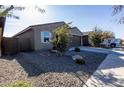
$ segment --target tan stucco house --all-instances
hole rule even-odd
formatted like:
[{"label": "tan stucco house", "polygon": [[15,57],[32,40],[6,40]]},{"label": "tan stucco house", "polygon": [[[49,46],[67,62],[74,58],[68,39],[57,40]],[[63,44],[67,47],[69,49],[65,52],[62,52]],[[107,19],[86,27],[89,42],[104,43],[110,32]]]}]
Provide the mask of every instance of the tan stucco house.
[{"label": "tan stucco house", "polygon": [[[53,22],[55,23],[50,23],[37,25],[33,25],[28,27],[22,31],[13,36],[13,37],[18,38],[21,40],[22,40],[22,43],[27,37],[30,41],[30,45],[32,50],[48,49],[51,49],[52,47],[52,45],[51,40],[53,35],[53,31],[58,27],[63,25],[67,23],[63,22]],[[70,43],[69,47],[70,46],[81,46],[83,44],[82,37],[83,34],[82,33],[77,27],[73,27],[71,28],[70,26],[70,29],[72,36]]]}]

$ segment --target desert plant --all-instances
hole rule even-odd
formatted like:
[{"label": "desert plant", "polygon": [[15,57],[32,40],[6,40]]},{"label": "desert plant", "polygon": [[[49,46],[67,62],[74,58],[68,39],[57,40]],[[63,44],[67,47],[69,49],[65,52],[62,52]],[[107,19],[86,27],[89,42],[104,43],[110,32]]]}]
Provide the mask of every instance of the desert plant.
[{"label": "desert plant", "polygon": [[56,47],[57,51],[59,51],[62,56],[66,50],[66,49],[68,46],[70,39],[71,33],[70,35],[69,25],[65,25],[67,24],[64,25],[59,27],[55,29],[53,37],[53,41],[52,42],[54,47]]},{"label": "desert plant", "polygon": [[91,32],[89,34],[89,39],[90,45],[97,47],[99,47],[102,41],[104,41],[104,39],[110,38],[114,38],[114,33],[110,31],[102,31],[104,30],[97,28],[99,27],[95,27],[95,29]]},{"label": "desert plant", "polygon": [[80,48],[77,47],[73,50],[76,52],[80,52]]},{"label": "desert plant", "polygon": [[113,32],[109,31],[102,31],[101,35],[102,33],[101,40],[104,41],[104,39],[111,38],[115,38],[115,36]]},{"label": "desert plant", "polygon": [[25,81],[21,80],[22,81],[17,81],[9,83],[10,84],[4,85],[7,87],[32,87],[32,85],[29,81]]},{"label": "desert plant", "polygon": [[85,60],[83,59],[77,59],[74,61],[78,64],[85,64]]},{"label": "desert plant", "polygon": [[89,37],[90,43],[92,46],[99,47],[101,42],[101,35],[102,37],[101,32],[102,34],[101,30],[96,27],[95,27],[94,31],[90,32]]}]

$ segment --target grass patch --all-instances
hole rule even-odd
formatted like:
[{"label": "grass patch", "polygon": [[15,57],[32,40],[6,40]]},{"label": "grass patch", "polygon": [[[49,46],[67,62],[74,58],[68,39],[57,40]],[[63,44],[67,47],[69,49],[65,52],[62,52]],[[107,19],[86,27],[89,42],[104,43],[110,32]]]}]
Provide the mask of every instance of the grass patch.
[{"label": "grass patch", "polygon": [[2,87],[32,87],[32,83],[28,81],[24,80],[20,80],[18,81],[12,82]]}]

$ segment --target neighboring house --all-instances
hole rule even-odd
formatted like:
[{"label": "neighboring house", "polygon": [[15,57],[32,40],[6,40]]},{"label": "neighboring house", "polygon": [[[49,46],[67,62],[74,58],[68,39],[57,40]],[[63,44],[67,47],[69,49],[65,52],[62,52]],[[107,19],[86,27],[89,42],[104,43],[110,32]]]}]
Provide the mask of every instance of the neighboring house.
[{"label": "neighboring house", "polygon": [[[55,23],[50,23],[37,25],[33,25],[28,27],[22,31],[13,36],[14,37],[18,38],[19,40],[23,42],[27,37],[30,41],[30,45],[32,50],[48,49],[51,49],[52,48],[52,44],[51,41],[53,36],[53,32],[56,28],[61,26],[67,23],[63,22],[53,22]],[[74,28],[70,28],[72,37],[70,42],[69,46],[81,46],[83,44],[82,35],[83,35],[82,32],[76,27],[72,27]]]}]

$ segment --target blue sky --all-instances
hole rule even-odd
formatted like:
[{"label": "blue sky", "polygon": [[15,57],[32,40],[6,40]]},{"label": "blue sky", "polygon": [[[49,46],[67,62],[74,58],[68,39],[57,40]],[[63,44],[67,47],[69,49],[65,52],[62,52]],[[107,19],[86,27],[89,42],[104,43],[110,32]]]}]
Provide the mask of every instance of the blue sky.
[{"label": "blue sky", "polygon": [[33,6],[27,6],[27,9],[23,11],[15,11],[14,14],[19,16],[20,18],[19,20],[10,18],[7,18],[5,28],[4,36],[10,37],[17,33],[18,32],[31,25],[47,23],[53,22],[64,21],[68,23],[68,22],[72,22],[72,26],[77,26],[82,32],[91,31],[96,26],[104,30],[111,31],[113,31],[114,32],[116,37],[119,38],[123,38],[124,36],[123,32],[124,26],[124,24],[119,24],[115,21],[118,16],[112,16],[112,12],[113,10],[112,6],[96,5],[81,5],[83,6],[75,5],[69,5],[65,6],[64,5],[60,5],[56,6],[39,6],[47,11],[45,13],[41,14],[38,12],[34,10]]}]

